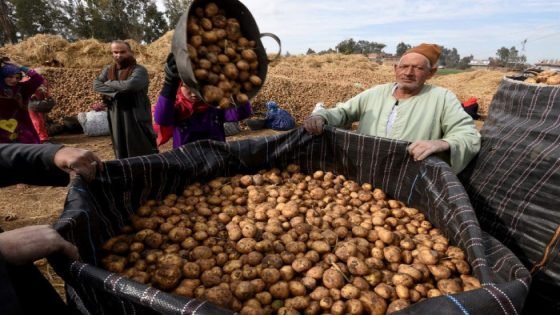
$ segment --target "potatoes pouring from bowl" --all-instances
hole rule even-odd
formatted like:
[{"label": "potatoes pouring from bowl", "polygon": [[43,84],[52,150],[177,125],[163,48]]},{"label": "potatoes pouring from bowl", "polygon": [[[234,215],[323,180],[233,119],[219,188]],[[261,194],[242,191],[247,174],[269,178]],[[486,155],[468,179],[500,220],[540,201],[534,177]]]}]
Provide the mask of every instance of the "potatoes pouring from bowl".
[{"label": "potatoes pouring from bowl", "polygon": [[258,74],[259,64],[256,52],[256,42],[247,38],[242,34],[240,23],[236,18],[228,17],[226,12],[215,3],[211,2],[203,6],[191,9],[187,22],[187,33],[188,39],[187,49],[194,75],[199,84],[202,96],[207,103],[224,109],[236,104],[242,105],[249,101],[248,93],[260,87],[264,83]]}]

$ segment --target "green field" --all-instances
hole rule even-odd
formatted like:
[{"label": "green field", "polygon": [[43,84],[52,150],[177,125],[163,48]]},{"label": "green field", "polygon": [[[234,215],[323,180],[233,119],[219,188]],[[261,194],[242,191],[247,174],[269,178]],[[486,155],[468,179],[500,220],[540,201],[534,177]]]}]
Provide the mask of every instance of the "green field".
[{"label": "green field", "polygon": [[437,70],[436,75],[444,75],[460,73],[464,72],[464,70],[456,69],[449,69],[443,68],[445,69],[438,69],[438,72]]}]

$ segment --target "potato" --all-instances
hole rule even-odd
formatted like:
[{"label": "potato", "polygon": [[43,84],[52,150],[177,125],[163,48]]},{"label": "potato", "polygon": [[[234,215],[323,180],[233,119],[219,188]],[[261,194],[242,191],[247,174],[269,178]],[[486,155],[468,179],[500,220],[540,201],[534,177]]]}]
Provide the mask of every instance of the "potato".
[{"label": "potato", "polygon": [[396,297],[396,293],[395,288],[391,286],[384,283],[381,283],[374,287],[374,292],[381,297],[385,299],[393,299]]},{"label": "potato", "polygon": [[401,260],[401,250],[399,247],[393,246],[388,246],[383,249],[383,254],[386,261],[393,263],[399,263]]},{"label": "potato", "polygon": [[319,301],[323,299],[324,298],[329,296],[329,291],[326,287],[320,286],[319,286],[316,288],[309,294],[310,298],[316,301]]},{"label": "potato", "polygon": [[330,268],[325,271],[322,278],[323,284],[326,288],[335,288],[339,289],[343,287],[345,280],[342,274],[338,271],[334,269]]},{"label": "potato", "polygon": [[351,284],[345,284],[341,289],[341,296],[346,299],[348,300],[350,299],[354,299],[358,298],[360,294],[360,290],[358,288]]},{"label": "potato", "polygon": [[349,272],[353,275],[362,276],[369,274],[369,269],[368,267],[364,261],[356,257],[348,257],[347,264]]},{"label": "potato", "polygon": [[204,12],[207,17],[213,17],[218,14],[219,10],[218,6],[215,3],[211,2],[209,3],[208,3],[204,9]]},{"label": "potato", "polygon": [[398,273],[402,274],[406,274],[411,277],[414,281],[421,281],[424,277],[421,271],[420,271],[412,266],[403,264],[400,264],[398,268]]},{"label": "potato", "polygon": [[247,281],[241,281],[235,288],[233,293],[235,297],[241,301],[245,301],[250,299],[254,297],[256,293],[254,285],[251,282]]},{"label": "potato", "polygon": [[439,260],[439,256],[437,252],[433,250],[426,248],[420,248],[418,252],[418,256],[417,256],[420,262],[426,265],[433,265],[437,264]]},{"label": "potato", "polygon": [[440,290],[436,289],[429,289],[427,293],[427,297],[430,298],[440,296],[442,295],[442,292]]},{"label": "potato", "polygon": [[261,86],[262,84],[262,80],[259,76],[255,75],[251,75],[249,78],[249,81],[255,86]]},{"label": "potato", "polygon": [[355,256],[357,252],[357,248],[355,244],[348,242],[342,242],[340,243],[339,243],[335,250],[334,254],[340,259],[343,261],[347,261],[349,257]]},{"label": "potato", "polygon": [[253,251],[255,247],[257,242],[255,239],[251,238],[241,238],[243,239],[239,240],[236,246],[237,251],[243,254],[247,254]]},{"label": "potato", "polygon": [[290,281],[288,284],[289,290],[292,296],[304,296],[306,293],[306,287],[299,281]]},{"label": "potato", "polygon": [[299,273],[303,273],[310,269],[312,267],[312,263],[309,259],[305,258],[297,258],[293,261],[292,266],[293,270]]},{"label": "potato", "polygon": [[321,266],[316,265],[311,268],[306,272],[306,276],[317,280],[322,279],[323,274],[324,272],[324,268]]},{"label": "potato", "polygon": [[267,283],[269,284],[273,284],[278,282],[281,276],[280,272],[277,269],[273,268],[266,268],[262,270],[260,275],[262,279],[263,280]]},{"label": "potato", "polygon": [[270,286],[269,291],[275,299],[284,299],[288,298],[290,293],[288,283],[284,281],[280,281]]},{"label": "potato", "polygon": [[448,279],[451,275],[452,274],[451,270],[447,267],[443,265],[429,265],[426,267],[428,267],[435,280]]},{"label": "potato", "polygon": [[235,79],[238,77],[239,73],[239,71],[235,64],[231,63],[228,63],[224,65],[224,69],[223,70],[225,75],[230,79]]},{"label": "potato", "polygon": [[348,314],[361,315],[365,309],[359,299],[351,299],[347,301],[346,302],[345,309],[345,313]]},{"label": "potato", "polygon": [[229,288],[228,288],[221,286],[215,286],[205,291],[205,299],[212,303],[225,307],[228,307],[231,302],[233,298],[233,295]]},{"label": "potato", "polygon": [[343,301],[339,300],[334,302],[331,308],[331,313],[334,315],[341,315],[345,313],[345,304]]},{"label": "potato", "polygon": [[376,315],[385,315],[387,307],[386,301],[375,293],[370,291],[361,291],[359,299],[363,306],[364,310],[367,314]]},{"label": "potato", "polygon": [[462,284],[461,280],[457,278],[452,278],[454,279],[443,279],[438,281],[437,283],[437,287],[441,293],[446,295],[449,294],[453,294],[458,293],[463,291]]},{"label": "potato", "polygon": [[459,248],[454,246],[449,246],[447,251],[446,254],[449,257],[453,259],[464,260],[466,259],[466,256],[462,249]]},{"label": "potato", "polygon": [[221,89],[215,86],[211,85],[205,85],[202,90],[203,98],[204,96],[205,101],[211,103],[220,101],[223,97],[224,93]]},{"label": "potato", "polygon": [[124,270],[126,263],[127,263],[126,258],[119,256],[111,254],[102,259],[102,263],[105,269],[106,269],[111,272],[122,273]]},{"label": "potato", "polygon": [[387,309],[387,314],[391,314],[398,311],[403,309],[409,306],[410,304],[411,303],[407,300],[401,299],[397,299],[390,303]]},{"label": "potato", "polygon": [[170,266],[166,265],[161,267],[157,269],[153,276],[153,281],[154,285],[163,290],[171,290],[178,286],[182,274],[180,269],[176,266]]},{"label": "potato", "polygon": [[397,273],[393,275],[392,280],[393,285],[397,286],[398,285],[402,285],[408,288],[412,287],[414,284],[414,280],[410,275],[406,274]]}]

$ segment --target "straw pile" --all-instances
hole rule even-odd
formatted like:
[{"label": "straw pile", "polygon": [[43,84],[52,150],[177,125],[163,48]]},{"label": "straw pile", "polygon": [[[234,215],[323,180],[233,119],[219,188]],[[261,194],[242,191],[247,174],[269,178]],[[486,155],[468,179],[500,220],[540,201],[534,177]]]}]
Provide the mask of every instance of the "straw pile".
[{"label": "straw pile", "polygon": [[[292,113],[300,124],[311,112],[317,102],[323,102],[328,107],[347,100],[353,96],[374,85],[394,81],[393,67],[387,66],[379,66],[369,61],[366,57],[359,55],[326,54],[322,55],[293,56],[278,59],[270,62],[266,81],[253,101],[256,111],[264,111],[264,104],[269,100],[273,100]],[[99,101],[100,97],[92,90],[92,83],[104,65],[111,63],[109,43],[102,43],[94,39],[90,39],[69,43],[60,36],[48,35],[37,35],[17,44],[0,47],[0,55],[6,55],[23,64],[37,67],[47,60],[56,59],[64,64],[66,68],[45,68],[44,75],[49,81],[52,93],[57,100],[57,104],[50,116],[57,122],[61,122],[63,117],[74,116],[83,111],[88,111],[91,105]],[[479,99],[479,113],[483,116],[487,114],[492,98],[502,78],[509,73],[497,71],[486,71],[482,70],[435,77],[429,83],[447,88],[454,92],[462,102],[473,95]],[[148,45],[142,45],[134,41],[129,41],[134,51],[138,62],[148,68],[151,80],[149,94],[152,103],[155,103],[163,82],[163,65],[170,50],[173,31],[169,31],[158,40]]]}]

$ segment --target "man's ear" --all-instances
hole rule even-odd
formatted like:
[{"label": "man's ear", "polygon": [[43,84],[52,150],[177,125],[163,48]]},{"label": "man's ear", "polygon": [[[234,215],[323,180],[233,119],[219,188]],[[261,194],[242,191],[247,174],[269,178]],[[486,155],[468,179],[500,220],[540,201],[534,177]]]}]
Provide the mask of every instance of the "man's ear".
[{"label": "man's ear", "polygon": [[429,76],[430,78],[434,76],[436,73],[438,69],[438,68],[436,65],[434,68],[433,66],[430,70],[430,76]]}]

